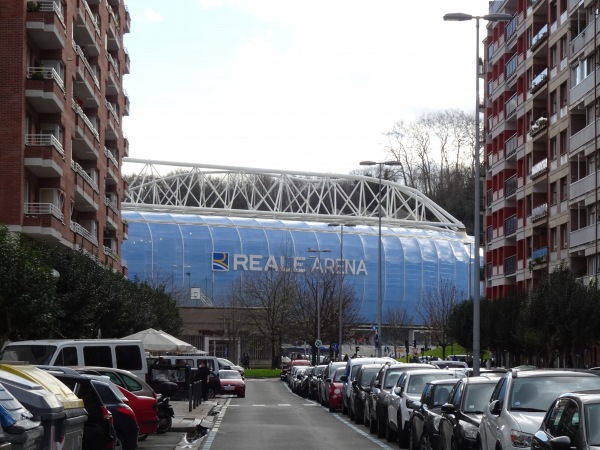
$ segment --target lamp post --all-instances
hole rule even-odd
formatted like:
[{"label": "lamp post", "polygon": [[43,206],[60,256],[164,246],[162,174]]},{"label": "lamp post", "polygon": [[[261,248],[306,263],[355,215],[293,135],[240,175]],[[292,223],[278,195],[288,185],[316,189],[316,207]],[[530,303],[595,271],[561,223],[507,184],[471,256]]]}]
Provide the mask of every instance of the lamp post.
[{"label": "lamp post", "polygon": [[365,166],[379,166],[378,182],[378,302],[377,317],[376,352],[377,356],[381,358],[381,342],[382,320],[382,214],[381,210],[382,204],[381,198],[382,184],[382,174],[383,166],[398,166],[402,164],[397,161],[376,162],[372,161],[362,161],[358,164]]},{"label": "lamp post", "polygon": [[340,275],[339,298],[339,325],[338,348],[338,360],[341,360],[343,337],[343,316],[343,281],[345,273],[346,268],[345,261],[343,255],[343,243],[344,227],[354,227],[354,224],[347,224],[329,223],[328,226],[331,227],[340,227],[340,262],[341,268],[339,268]]},{"label": "lamp post", "polygon": [[[317,279],[316,291],[317,301],[317,341],[321,341],[321,325],[320,321],[321,317],[321,298],[319,294],[319,284]],[[315,249],[309,248],[308,251],[310,253],[318,253],[319,265],[320,263],[320,253],[328,253],[332,251],[328,249]],[[317,346],[317,364],[320,364],[320,346]]]},{"label": "lamp post", "polygon": [[480,16],[475,16],[463,13],[450,13],[443,16],[444,21],[464,21],[476,19],[476,85],[475,134],[475,162],[474,217],[474,266],[473,271],[474,275],[472,279],[473,285],[473,299],[474,303],[473,312],[473,375],[478,376],[480,372],[480,360],[481,356],[480,341],[480,259],[479,251],[480,249],[480,111],[479,84],[480,67],[479,48],[480,44],[479,37],[479,19],[490,21],[502,21],[506,22],[512,20],[512,15],[503,13],[496,13]]}]

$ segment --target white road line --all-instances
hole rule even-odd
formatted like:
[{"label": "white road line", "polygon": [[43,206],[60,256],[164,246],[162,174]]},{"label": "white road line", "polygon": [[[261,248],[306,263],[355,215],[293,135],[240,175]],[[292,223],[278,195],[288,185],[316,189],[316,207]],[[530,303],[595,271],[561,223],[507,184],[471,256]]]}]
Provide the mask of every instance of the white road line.
[{"label": "white road line", "polygon": [[231,399],[227,399],[225,403],[221,408],[218,415],[215,420],[213,426],[210,431],[202,447],[203,450],[210,450],[210,449],[218,431],[225,414],[228,406],[230,405]]},{"label": "white road line", "polygon": [[392,450],[397,447],[391,447],[386,444],[379,439],[366,432],[343,418],[342,414],[333,414],[333,417],[337,418],[341,422],[347,425],[347,426],[363,436],[380,447],[387,450]]}]

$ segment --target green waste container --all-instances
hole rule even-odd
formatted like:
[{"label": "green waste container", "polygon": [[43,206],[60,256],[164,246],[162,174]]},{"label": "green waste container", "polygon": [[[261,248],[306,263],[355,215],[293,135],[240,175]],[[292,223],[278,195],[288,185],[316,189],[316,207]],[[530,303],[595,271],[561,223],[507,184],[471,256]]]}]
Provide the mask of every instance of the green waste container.
[{"label": "green waste container", "polygon": [[14,364],[0,364],[0,382],[33,414],[34,418],[40,420],[44,430],[44,436],[39,450],[82,450],[84,423],[87,419],[87,414],[82,400],[77,397],[66,385],[49,373],[32,365]]},{"label": "green waste container", "polygon": [[1,383],[0,386],[0,425],[0,449],[4,450],[12,448],[12,450],[37,450],[39,447],[43,438],[44,430],[39,421],[34,421],[32,413],[27,410]]}]

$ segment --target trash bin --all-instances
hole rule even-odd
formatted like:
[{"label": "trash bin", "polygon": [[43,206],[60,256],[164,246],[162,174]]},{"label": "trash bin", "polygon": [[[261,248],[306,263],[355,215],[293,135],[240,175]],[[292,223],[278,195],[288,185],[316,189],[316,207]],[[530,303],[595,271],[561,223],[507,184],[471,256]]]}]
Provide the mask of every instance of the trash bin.
[{"label": "trash bin", "polygon": [[32,365],[14,364],[0,364],[0,382],[39,420],[44,428],[44,435],[40,450],[82,450],[84,423],[87,419],[87,414],[82,400],[77,397],[66,385],[49,373]]},{"label": "trash bin", "polygon": [[[38,450],[44,433],[44,430],[39,421],[34,421],[32,413],[25,408],[17,399],[0,384],[0,423],[1,427],[0,436],[0,449],[4,450],[10,447],[13,450]],[[6,446],[7,442],[10,446]]]}]

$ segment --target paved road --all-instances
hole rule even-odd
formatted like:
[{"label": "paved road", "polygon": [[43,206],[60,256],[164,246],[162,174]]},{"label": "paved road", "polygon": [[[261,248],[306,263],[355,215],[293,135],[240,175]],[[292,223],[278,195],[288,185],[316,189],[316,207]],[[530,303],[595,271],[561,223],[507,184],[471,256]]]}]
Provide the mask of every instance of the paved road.
[{"label": "paved road", "polygon": [[261,449],[268,450],[299,450],[344,448],[345,450],[398,449],[398,444],[389,443],[368,433],[368,429],[361,425],[356,425],[340,413],[332,413],[312,401],[304,399],[290,392],[286,385],[276,378],[263,380],[247,380],[246,398],[241,399],[233,398],[225,400],[212,429],[200,445],[201,450]]}]

